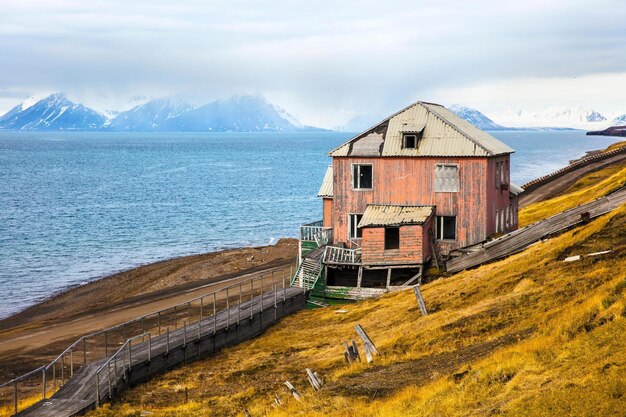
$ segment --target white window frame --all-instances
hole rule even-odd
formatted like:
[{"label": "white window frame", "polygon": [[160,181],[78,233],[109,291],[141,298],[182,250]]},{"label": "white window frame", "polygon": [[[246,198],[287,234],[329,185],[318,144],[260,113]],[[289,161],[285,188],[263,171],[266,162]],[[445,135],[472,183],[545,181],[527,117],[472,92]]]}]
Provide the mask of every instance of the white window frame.
[{"label": "white window frame", "polygon": [[[362,239],[362,234],[359,238],[357,235],[358,231],[358,226],[357,229],[356,234],[355,232],[353,237],[353,233],[353,229],[352,231],[353,224],[352,220],[353,216],[363,216],[363,213],[349,213],[348,216],[348,238],[349,240]],[[357,222],[355,226],[358,225],[359,220],[361,219],[357,219]],[[362,233],[362,229],[361,228],[361,233]]]},{"label": "white window frame", "polygon": [[[454,193],[459,192],[460,188],[460,184],[461,180],[460,175],[460,165],[456,163],[449,163],[441,162],[439,163],[435,163],[435,167],[433,188],[434,192],[441,193]],[[437,175],[437,168],[439,167],[455,167],[457,171],[457,187],[456,191],[437,191],[435,188],[436,179]]]},{"label": "white window frame", "polygon": [[[435,234],[436,240],[443,241],[454,242],[458,240],[458,215],[435,215]],[[454,217],[454,239],[443,239],[443,223],[444,217]]]},{"label": "white window frame", "polygon": [[[373,163],[352,163],[351,166],[351,187],[353,191],[370,191],[374,189],[374,174]],[[371,172],[372,172],[371,184],[371,188],[356,188],[354,187],[355,179],[354,177],[355,173],[355,166],[371,166],[372,168]],[[360,184],[360,175],[359,176],[359,186]],[[360,174],[360,170],[359,169],[359,174]]]}]

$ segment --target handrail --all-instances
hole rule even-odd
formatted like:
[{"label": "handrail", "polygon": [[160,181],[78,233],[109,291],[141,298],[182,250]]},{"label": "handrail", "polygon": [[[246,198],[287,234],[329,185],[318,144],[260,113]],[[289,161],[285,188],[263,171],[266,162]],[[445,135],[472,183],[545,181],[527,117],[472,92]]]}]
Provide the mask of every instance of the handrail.
[{"label": "handrail", "polygon": [[[111,388],[110,373],[110,364],[115,360],[115,368],[114,373],[116,376],[116,385],[117,383],[117,358],[119,354],[128,348],[128,368],[132,369],[132,353],[131,348],[133,340],[141,338],[143,343],[143,341],[147,335],[148,337],[148,361],[151,361],[152,339],[151,332],[143,332],[145,333],[128,338],[122,346],[96,370],[94,377],[96,380],[96,407],[99,407],[100,403],[100,372],[107,366],[109,373],[109,392]],[[122,368],[123,370],[127,367],[122,358]]]},{"label": "handrail", "polygon": [[[7,387],[23,380],[39,372],[46,371],[54,365],[69,352],[73,351],[80,343],[84,343],[87,339],[95,337],[111,331],[117,330],[123,327],[140,321],[154,315],[182,306],[188,305],[192,303],[228,290],[239,286],[241,284],[235,283],[193,298],[177,304],[151,312],[111,327],[94,332],[83,336],[79,338],[48,364],[37,368],[27,373],[12,379],[4,383],[0,384],[0,388]],[[251,278],[251,281],[259,280],[263,283],[263,273],[259,276]],[[265,272],[273,272],[282,267],[277,267],[266,270]]]}]

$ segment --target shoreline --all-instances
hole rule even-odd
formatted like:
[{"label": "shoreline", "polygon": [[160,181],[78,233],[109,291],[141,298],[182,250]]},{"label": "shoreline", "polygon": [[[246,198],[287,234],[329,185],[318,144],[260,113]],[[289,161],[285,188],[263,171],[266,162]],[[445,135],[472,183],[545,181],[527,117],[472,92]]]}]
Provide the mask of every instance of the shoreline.
[{"label": "shoreline", "polygon": [[[279,259],[287,259],[290,255],[289,250],[293,248],[293,257],[296,257],[297,240],[293,238],[281,238],[273,245],[243,247],[182,256],[151,262],[93,279],[83,284],[75,284],[52,293],[47,297],[8,316],[0,319],[0,332],[32,321],[36,318],[40,318],[43,313],[48,314],[50,309],[71,298],[76,302],[76,297],[81,298],[95,291],[105,289],[112,289],[118,284],[125,283],[133,286],[123,293],[108,297],[107,306],[114,307],[118,304],[132,299],[151,298],[177,291],[184,291],[202,284],[211,284],[217,275],[222,276],[247,271],[253,272],[257,269],[265,269]],[[104,303],[100,302],[90,305],[92,310]],[[191,273],[205,274],[201,277],[189,275]],[[206,271],[207,266],[215,268],[212,272]],[[73,317],[61,314],[65,318]],[[186,268],[192,269],[186,272]]]},{"label": "shoreline", "polygon": [[0,321],[0,384],[47,363],[80,336],[127,321],[141,315],[177,304],[191,298],[216,290],[233,280],[252,274],[266,274],[273,270],[279,278],[287,279],[295,266],[298,245],[296,239],[284,238],[277,241],[275,245],[238,248],[168,259],[133,268],[63,291]]}]

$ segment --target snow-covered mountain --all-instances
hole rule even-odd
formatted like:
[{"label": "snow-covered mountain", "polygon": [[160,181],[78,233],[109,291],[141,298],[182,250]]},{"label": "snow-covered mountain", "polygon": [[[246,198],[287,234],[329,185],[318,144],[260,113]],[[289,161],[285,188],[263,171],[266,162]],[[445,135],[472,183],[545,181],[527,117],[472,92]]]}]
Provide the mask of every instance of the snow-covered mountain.
[{"label": "snow-covered mountain", "polygon": [[576,108],[567,108],[553,107],[535,112],[520,110],[514,111],[508,110],[499,114],[492,117],[499,122],[508,126],[523,128],[529,127],[573,128],[590,130],[608,127],[611,123],[606,117],[594,109],[580,106]]},{"label": "snow-covered mountain", "polygon": [[30,98],[12,109],[0,118],[0,129],[23,130],[90,130],[99,128],[107,121],[105,116],[80,104],[68,100],[63,93],[56,93],[42,99]]},{"label": "snow-covered mountain", "polygon": [[336,127],[335,130],[343,132],[361,132],[375,125],[385,118],[383,116],[376,114],[360,114],[362,115],[357,115],[351,118],[346,124]]},{"label": "snow-covered mountain", "polygon": [[455,104],[451,106],[450,105],[449,110],[453,112],[459,116],[472,124],[478,128],[482,130],[490,131],[497,130],[505,130],[506,128],[496,123],[481,112],[475,109],[466,106]]},{"label": "snow-covered mountain", "polygon": [[626,114],[623,114],[613,119],[612,123],[613,125],[622,126],[626,125]]},{"label": "snow-covered mountain", "polygon": [[170,130],[171,119],[179,116],[184,113],[193,109],[192,105],[186,102],[170,98],[162,98],[148,101],[129,110],[120,113],[111,120],[107,125],[107,129],[119,131],[141,131]]},{"label": "snow-covered mountain", "polygon": [[41,100],[30,99],[17,106],[0,118],[0,129],[27,130],[100,130],[123,131],[166,131],[173,132],[196,131],[238,131],[242,132],[263,131],[284,132],[324,130],[302,124],[285,110],[269,102],[263,96],[234,96],[228,99],[216,101],[197,107],[183,100],[172,98],[155,99],[144,102],[144,97],[137,101],[141,103],[126,111],[108,111],[106,116],[96,111],[70,101],[62,93],[56,93]]},{"label": "snow-covered mountain", "polygon": [[165,130],[174,131],[238,131],[242,132],[253,131],[293,131],[322,130],[308,126],[304,126],[284,110],[268,102],[264,97],[257,95],[248,95],[246,96],[234,96],[228,99],[215,101],[183,113],[169,120]]}]

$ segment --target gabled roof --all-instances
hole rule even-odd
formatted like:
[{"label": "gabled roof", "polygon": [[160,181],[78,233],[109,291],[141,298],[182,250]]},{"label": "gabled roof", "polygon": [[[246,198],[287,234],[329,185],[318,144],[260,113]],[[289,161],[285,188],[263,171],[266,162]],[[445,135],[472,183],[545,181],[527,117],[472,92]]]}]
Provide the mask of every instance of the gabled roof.
[{"label": "gabled roof", "polygon": [[317,196],[324,198],[333,198],[333,167],[332,165],[328,167],[319,191]]},{"label": "gabled roof", "polygon": [[357,227],[396,226],[405,225],[417,225],[422,224],[434,213],[434,206],[413,206],[391,205],[383,205],[376,204],[372,205],[368,205]]},{"label": "gabled roof", "polygon": [[[424,102],[416,102],[389,117],[377,125],[358,135],[329,153],[330,157],[353,156],[469,156],[492,156],[512,153],[514,150],[489,134],[477,128],[441,105]],[[422,135],[416,149],[406,149],[402,147],[402,133],[414,133],[421,131]]]},{"label": "gabled roof", "polygon": [[521,194],[524,190],[522,187],[512,182],[510,182],[509,193],[515,196]]}]

